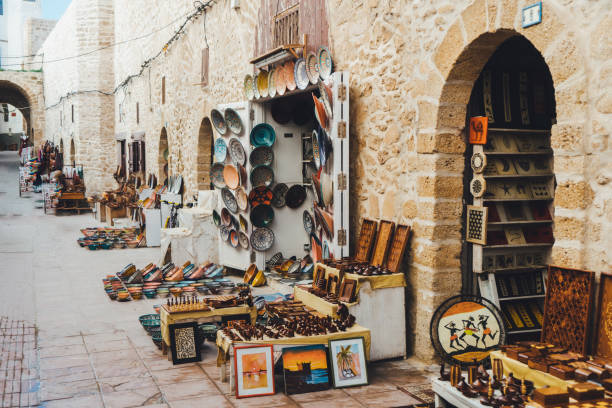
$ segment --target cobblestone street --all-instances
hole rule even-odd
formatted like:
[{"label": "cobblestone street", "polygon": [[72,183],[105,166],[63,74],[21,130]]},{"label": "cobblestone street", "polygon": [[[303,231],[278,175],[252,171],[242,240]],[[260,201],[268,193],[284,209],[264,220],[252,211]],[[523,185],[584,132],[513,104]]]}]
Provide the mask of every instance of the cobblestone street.
[{"label": "cobblestone street", "polygon": [[379,407],[409,406],[419,402],[413,395],[429,388],[428,377],[431,373],[417,360],[401,360],[370,365],[370,386],[289,396],[279,392],[273,396],[237,400],[229,391],[229,384],[220,382],[216,359],[216,347],[209,342],[202,350],[203,362],[174,366],[159,351],[137,321],[137,316],[152,312],[152,305],[160,301],[155,299],[121,303],[109,301],[101,286],[101,278],[120,269],[131,261],[140,266],[159,260],[159,248],[90,251],[79,247],[76,243],[80,228],[97,224],[91,214],[68,216],[44,215],[42,209],[35,208],[34,201],[41,196],[32,192],[30,198],[18,197],[17,154],[3,151],[0,155],[0,255],[2,259],[0,317],[0,400],[3,407],[35,406],[50,407],[182,407],[283,407],[298,406]]}]

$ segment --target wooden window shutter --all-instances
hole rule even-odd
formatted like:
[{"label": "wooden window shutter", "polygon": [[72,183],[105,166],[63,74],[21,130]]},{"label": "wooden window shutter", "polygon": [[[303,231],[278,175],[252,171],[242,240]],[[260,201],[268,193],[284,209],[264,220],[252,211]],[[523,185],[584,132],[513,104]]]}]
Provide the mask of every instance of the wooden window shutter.
[{"label": "wooden window shutter", "polygon": [[209,48],[207,47],[202,49],[202,56],[201,77],[201,85],[206,86],[208,85],[209,73]]},{"label": "wooden window shutter", "polygon": [[145,142],[140,140],[139,144],[140,152],[139,157],[140,161],[139,166],[139,170],[145,173],[146,164],[145,157]]}]

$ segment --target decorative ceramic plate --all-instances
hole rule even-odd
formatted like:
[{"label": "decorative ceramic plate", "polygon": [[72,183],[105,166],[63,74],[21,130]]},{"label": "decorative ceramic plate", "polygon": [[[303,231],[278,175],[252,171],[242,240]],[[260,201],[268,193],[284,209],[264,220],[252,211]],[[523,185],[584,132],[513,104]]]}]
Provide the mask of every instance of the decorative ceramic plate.
[{"label": "decorative ceramic plate", "polygon": [[262,123],[255,126],[252,130],[250,134],[250,144],[256,147],[261,146],[266,146],[271,147],[275,143],[276,135],[273,127],[266,123]]},{"label": "decorative ceramic plate", "polygon": [[331,144],[329,143],[326,131],[322,128],[318,130],[318,140],[320,156],[321,166],[325,166],[329,157]]},{"label": "decorative ceramic plate", "polygon": [[309,235],[313,233],[314,229],[314,222],[312,217],[308,210],[304,210],[303,215],[303,222],[304,228],[307,234]]},{"label": "decorative ceramic plate", "polygon": [[320,154],[318,140],[318,134],[316,130],[313,130],[312,134],[312,138],[313,158],[314,163],[317,170],[319,169],[321,165],[320,158]]},{"label": "decorative ceramic plate", "polygon": [[264,227],[265,228],[259,228],[254,230],[251,236],[250,242],[253,249],[259,252],[263,252],[269,250],[272,246],[274,242],[274,234],[272,230],[268,228]]},{"label": "decorative ceramic plate", "polygon": [[294,209],[299,208],[304,202],[306,198],[306,191],[304,187],[300,184],[295,184],[287,191],[285,199],[286,200],[286,204],[289,208]]},{"label": "decorative ceramic plate", "polygon": [[323,103],[324,108],[329,121],[333,116],[333,114],[331,102],[333,98],[333,95],[330,87],[326,85],[323,81],[319,81],[318,85],[320,93],[320,99]]},{"label": "decorative ceramic plate", "polygon": [[240,213],[239,218],[240,229],[245,232],[248,232],[248,222],[245,217],[241,214]]},{"label": "decorative ceramic plate", "polygon": [[234,190],[239,187],[239,183],[240,184],[238,171],[235,166],[229,164],[224,167],[223,173],[223,177],[227,188]]},{"label": "decorative ceramic plate", "polygon": [[261,205],[270,205],[272,201],[273,197],[273,193],[269,188],[265,187],[257,187],[252,190],[249,194],[249,201],[252,208]]},{"label": "decorative ceramic plate", "polygon": [[295,63],[294,72],[294,77],[297,88],[302,90],[306,88],[310,82],[308,75],[307,76],[306,63],[303,58],[299,58]]},{"label": "decorative ceramic plate", "polygon": [[230,226],[232,223],[231,218],[232,220],[232,217],[228,209],[224,207],[221,212],[221,219],[223,226]]},{"label": "decorative ceramic plate", "polygon": [[323,102],[313,94],[312,95],[314,103],[314,110],[317,121],[321,127],[322,128],[326,128],[328,123],[328,120]]},{"label": "decorative ceramic plate", "polygon": [[505,329],[500,310],[488,300],[479,296],[460,296],[450,297],[437,308],[430,322],[430,337],[433,345],[440,356],[447,362],[464,366],[477,365],[489,357],[490,352],[505,343]]},{"label": "decorative ceramic plate", "polygon": [[222,136],[226,134],[227,130],[227,125],[221,112],[216,109],[213,109],[210,114],[213,125],[217,131]]},{"label": "decorative ceramic plate", "polygon": [[275,85],[276,87],[276,94],[280,95],[281,96],[285,94],[286,90],[286,83],[284,73],[284,66],[280,65],[282,66],[277,67],[275,71],[276,71]]},{"label": "decorative ceramic plate", "polygon": [[242,165],[238,165],[239,174],[240,178],[240,185],[244,188],[246,189],[248,185],[248,180],[246,168]]},{"label": "decorative ceramic plate", "polygon": [[471,164],[472,170],[476,173],[482,173],[487,165],[487,161],[486,156],[482,153],[477,152],[473,154],[471,160]]},{"label": "decorative ceramic plate", "polygon": [[283,125],[289,123],[291,119],[292,115],[292,104],[283,98],[282,100],[275,100],[272,104],[271,109],[272,119],[279,124]]},{"label": "decorative ceramic plate", "polygon": [[248,207],[248,197],[245,191],[242,187],[238,187],[236,191],[236,202],[237,200],[238,208],[242,211],[246,211]]},{"label": "decorative ceramic plate", "polygon": [[274,196],[272,201],[272,205],[277,208],[281,208],[285,206],[286,202],[285,201],[285,197],[288,190],[288,186],[287,185],[283,183],[278,183],[280,184],[276,184],[272,191]]},{"label": "decorative ceramic plate", "polygon": [[244,87],[243,85],[245,95],[248,100],[253,100],[254,98],[254,89],[253,91],[254,86],[253,77],[250,75],[246,75],[244,81]]},{"label": "decorative ceramic plate", "polygon": [[277,91],[276,88],[276,83],[278,71],[277,69],[273,69],[269,72],[268,79],[268,93],[270,97],[274,97],[275,96]]},{"label": "decorative ceramic plate", "polygon": [[329,206],[333,200],[333,184],[332,177],[327,173],[323,171],[320,176],[321,191],[323,202],[325,207]]},{"label": "decorative ceramic plate", "polygon": [[254,188],[262,186],[269,187],[274,181],[274,172],[270,166],[260,165],[253,168],[250,175],[250,180],[251,184]]},{"label": "decorative ceramic plate", "polygon": [[246,154],[241,142],[236,138],[231,138],[229,142],[229,151],[232,162],[236,164],[243,165],[246,163]]},{"label": "decorative ceramic plate", "polygon": [[222,163],[215,163],[211,165],[210,176],[211,181],[215,187],[221,189],[226,187],[223,174],[225,165]]},{"label": "decorative ceramic plate", "polygon": [[262,227],[266,227],[271,224],[274,218],[274,212],[273,208],[269,205],[259,205],[251,210],[250,214],[250,218],[251,224],[255,227],[261,228]]},{"label": "decorative ceramic plate", "polygon": [[259,79],[259,75],[255,75],[253,79],[253,86],[254,98],[257,99],[261,98],[261,96],[259,92],[258,85]]},{"label": "decorative ceramic plate", "polygon": [[213,219],[215,226],[220,227],[221,225],[221,217],[217,211],[215,210],[214,209],[212,213]]},{"label": "decorative ceramic plate", "polygon": [[232,212],[233,213],[237,213],[238,211],[238,205],[236,200],[234,196],[231,191],[227,188],[223,188],[222,191],[222,198],[224,203],[228,210]]},{"label": "decorative ceramic plate", "polygon": [[283,256],[281,252],[276,252],[266,263],[267,265],[274,266],[280,264],[283,259]]},{"label": "decorative ceramic plate", "polygon": [[243,125],[240,117],[238,113],[233,109],[227,108],[224,113],[224,117],[226,124],[229,128],[231,132],[237,135],[241,133],[243,129]]},{"label": "decorative ceramic plate", "polygon": [[315,53],[312,52],[307,55],[306,61],[306,72],[308,77],[311,84],[315,84],[319,81],[318,61],[317,57]]},{"label": "decorative ceramic plate", "polygon": [[220,234],[222,242],[223,241],[228,241],[230,233],[230,228],[226,226],[222,226],[220,229]]},{"label": "decorative ceramic plate", "polygon": [[331,76],[333,65],[331,54],[327,47],[320,47],[318,53],[318,65],[320,78],[324,80]]},{"label": "decorative ceramic plate", "polygon": [[238,233],[236,230],[232,229],[230,232],[229,239],[231,246],[235,248],[238,247],[239,243]]},{"label": "decorative ceramic plate", "polygon": [[250,155],[249,160],[251,166],[255,167],[261,165],[266,165],[271,166],[273,162],[274,158],[274,154],[272,148],[265,146],[259,146],[252,151]]},{"label": "decorative ceramic plate", "polygon": [[247,235],[244,232],[240,231],[238,235],[238,237],[239,243],[242,248],[246,250],[249,248],[249,239]]},{"label": "decorative ceramic plate", "polygon": [[234,230],[238,230],[240,229],[240,225],[238,219],[232,215],[231,216],[231,226]]},{"label": "decorative ceramic plate", "polygon": [[215,154],[214,152],[215,160],[216,162],[223,163],[225,160],[227,156],[227,146],[223,138],[218,138],[215,142],[214,146]]},{"label": "decorative ceramic plate", "polygon": [[261,97],[265,99],[268,95],[268,72],[264,71],[261,71],[258,75],[257,88]]},{"label": "decorative ceramic plate", "polygon": [[296,83],[294,75],[295,64],[293,61],[289,61],[284,64],[284,72],[286,85],[288,90],[292,91],[296,89]]}]

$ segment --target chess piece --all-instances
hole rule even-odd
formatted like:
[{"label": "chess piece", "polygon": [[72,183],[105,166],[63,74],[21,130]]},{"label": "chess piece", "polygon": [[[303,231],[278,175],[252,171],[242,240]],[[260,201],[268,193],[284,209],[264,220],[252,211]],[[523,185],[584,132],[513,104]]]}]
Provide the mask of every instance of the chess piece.
[{"label": "chess piece", "polygon": [[491,383],[489,383],[486,396],[481,398],[480,401],[481,404],[487,406],[496,406],[496,402],[493,398],[493,394],[494,392],[492,386],[491,388]]},{"label": "chess piece", "polygon": [[440,366],[440,375],[439,380],[444,381],[450,381],[450,372],[446,371],[445,368],[445,364],[443,361]]},{"label": "chess piece", "polygon": [[498,379],[497,376],[493,375],[493,379],[490,382],[491,386],[494,390],[498,390],[502,388],[502,384],[501,383]]}]

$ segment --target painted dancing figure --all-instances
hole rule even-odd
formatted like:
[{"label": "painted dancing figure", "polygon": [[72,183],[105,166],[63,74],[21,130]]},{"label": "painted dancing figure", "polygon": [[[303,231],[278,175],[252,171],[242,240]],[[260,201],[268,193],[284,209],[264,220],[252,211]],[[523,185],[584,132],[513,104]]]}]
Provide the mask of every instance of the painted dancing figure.
[{"label": "painted dancing figure", "polygon": [[478,342],[480,341],[480,337],[474,333],[479,331],[478,330],[474,324],[475,319],[473,318],[475,317],[470,316],[468,320],[462,320],[464,326],[463,328],[463,332],[459,338],[459,340],[461,340],[467,344],[467,342],[463,339],[466,335],[474,337],[476,339],[476,343],[475,346],[478,347]]},{"label": "painted dancing figure", "polygon": [[497,330],[495,333],[491,334],[491,328],[487,327],[487,322],[490,316],[480,315],[479,316],[478,326],[481,326],[483,331],[482,340],[484,346],[487,347],[485,341],[486,337],[489,336],[493,342],[498,332]]},{"label": "painted dancing figure", "polygon": [[444,327],[448,329],[450,332],[450,341],[449,346],[454,349],[458,350],[457,347],[453,346],[453,342],[456,342],[457,346],[463,348],[459,342],[459,338],[457,334],[457,333],[461,330],[456,328],[456,324],[453,322],[451,322],[444,326]]}]

